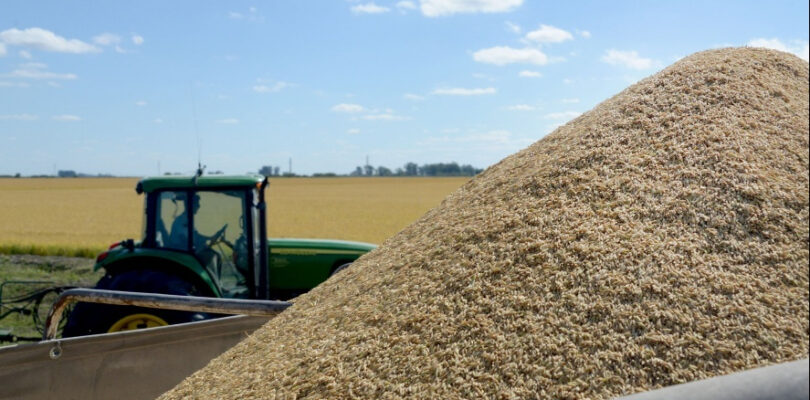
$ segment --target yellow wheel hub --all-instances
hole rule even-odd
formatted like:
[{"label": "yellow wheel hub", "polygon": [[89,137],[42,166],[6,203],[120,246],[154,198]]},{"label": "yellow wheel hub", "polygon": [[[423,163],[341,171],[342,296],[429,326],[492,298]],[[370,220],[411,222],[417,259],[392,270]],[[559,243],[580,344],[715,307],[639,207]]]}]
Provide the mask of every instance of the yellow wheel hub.
[{"label": "yellow wheel hub", "polygon": [[132,330],[163,326],[169,325],[166,321],[159,317],[152,314],[141,313],[137,314],[132,314],[120,319],[113,324],[108,331],[108,333]]}]

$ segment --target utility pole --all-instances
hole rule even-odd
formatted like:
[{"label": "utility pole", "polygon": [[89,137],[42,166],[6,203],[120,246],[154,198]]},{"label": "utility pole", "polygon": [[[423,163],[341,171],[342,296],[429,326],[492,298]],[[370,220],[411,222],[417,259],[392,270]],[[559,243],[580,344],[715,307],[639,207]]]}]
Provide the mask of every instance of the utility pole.
[{"label": "utility pole", "polygon": [[292,159],[290,156],[289,161],[289,175],[292,175]]}]

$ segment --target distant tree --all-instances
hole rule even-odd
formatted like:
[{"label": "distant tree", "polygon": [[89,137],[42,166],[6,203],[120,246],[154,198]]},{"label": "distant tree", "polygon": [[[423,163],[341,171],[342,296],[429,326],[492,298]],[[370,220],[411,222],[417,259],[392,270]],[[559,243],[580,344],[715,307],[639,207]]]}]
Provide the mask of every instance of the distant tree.
[{"label": "distant tree", "polygon": [[407,162],[404,167],[405,171],[405,175],[410,176],[415,176],[419,175],[419,170],[418,165],[412,162]]},{"label": "distant tree", "polygon": [[350,173],[350,176],[362,176],[363,174],[363,168],[359,166],[357,166],[355,170]]},{"label": "distant tree", "polygon": [[15,174],[14,177],[16,178],[20,178],[21,176],[21,175],[19,172]]},{"label": "distant tree", "polygon": [[326,173],[313,173],[312,176],[315,177],[335,177],[338,175],[332,172],[328,172]]},{"label": "distant tree", "polygon": [[266,165],[261,167],[258,171],[259,174],[265,176],[273,176],[274,174],[273,175],[274,170],[272,166],[271,166]]},{"label": "distant tree", "polygon": [[483,171],[482,169],[478,169],[474,167],[471,165],[462,165],[461,168],[461,174],[464,176],[473,176],[478,174]]},{"label": "distant tree", "polygon": [[403,176],[405,175],[405,171],[401,168],[397,168],[395,172],[394,173],[395,176]]},{"label": "distant tree", "polygon": [[69,177],[74,178],[78,176],[76,172],[72,170],[59,170],[58,173],[58,177],[65,178],[65,177]]},{"label": "distant tree", "polygon": [[393,172],[388,168],[383,166],[379,166],[377,169],[377,175],[380,176],[392,176],[393,174]]},{"label": "distant tree", "polygon": [[370,165],[366,165],[364,166],[365,176],[373,176],[374,174],[374,167],[373,167]]}]

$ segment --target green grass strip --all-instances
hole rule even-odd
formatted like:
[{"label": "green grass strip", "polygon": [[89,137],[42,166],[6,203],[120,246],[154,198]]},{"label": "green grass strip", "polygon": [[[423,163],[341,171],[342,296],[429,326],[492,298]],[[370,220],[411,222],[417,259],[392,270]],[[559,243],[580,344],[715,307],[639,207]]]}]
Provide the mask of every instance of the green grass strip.
[{"label": "green grass strip", "polygon": [[95,258],[100,253],[104,251],[105,247],[73,247],[50,245],[11,244],[0,244],[0,254],[15,255],[61,256],[70,257]]}]

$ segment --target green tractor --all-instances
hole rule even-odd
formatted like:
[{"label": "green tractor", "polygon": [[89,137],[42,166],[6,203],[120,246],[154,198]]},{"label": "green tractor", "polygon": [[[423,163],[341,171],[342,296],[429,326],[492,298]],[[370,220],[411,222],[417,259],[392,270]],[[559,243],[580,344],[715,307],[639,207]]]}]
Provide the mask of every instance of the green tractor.
[{"label": "green tractor", "polygon": [[[159,177],[142,179],[136,186],[136,193],[145,194],[145,210],[143,216],[143,236],[140,242],[129,239],[116,243],[97,257],[95,269],[105,268],[106,273],[96,285],[97,289],[245,299],[286,300],[308,291],[375,247],[366,243],[332,240],[294,239],[267,239],[265,191],[268,183],[264,176],[198,176],[192,177]],[[84,303],[79,303],[70,313],[62,335],[66,337],[112,332],[181,323],[217,317],[209,314]]]}]

